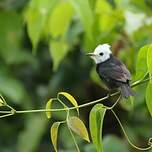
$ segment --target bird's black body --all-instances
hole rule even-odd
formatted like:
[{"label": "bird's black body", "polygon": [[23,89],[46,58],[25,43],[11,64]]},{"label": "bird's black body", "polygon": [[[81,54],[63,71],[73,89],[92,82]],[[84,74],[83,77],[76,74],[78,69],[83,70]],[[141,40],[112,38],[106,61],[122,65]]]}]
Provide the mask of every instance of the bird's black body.
[{"label": "bird's black body", "polygon": [[103,81],[108,87],[110,89],[120,88],[122,93],[122,96],[126,98],[132,95],[133,95],[132,91],[130,87],[129,82],[131,80],[131,76],[130,73],[124,64],[111,54],[109,59],[104,62],[97,64],[96,70],[100,77]]}]

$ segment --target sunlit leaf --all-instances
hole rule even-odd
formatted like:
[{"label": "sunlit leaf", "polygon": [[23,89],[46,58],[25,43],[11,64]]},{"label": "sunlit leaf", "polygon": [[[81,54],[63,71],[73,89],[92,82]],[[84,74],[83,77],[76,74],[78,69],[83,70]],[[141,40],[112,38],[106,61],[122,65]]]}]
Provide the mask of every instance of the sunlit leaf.
[{"label": "sunlit leaf", "polygon": [[152,117],[152,83],[150,82],[149,81],[146,91],[146,103],[149,111]]},{"label": "sunlit leaf", "polygon": [[4,106],[6,103],[6,102],[2,95],[0,93],[0,106]]},{"label": "sunlit leaf", "polygon": [[66,1],[59,3],[59,4],[54,10],[50,16],[49,21],[49,31],[52,37],[55,38],[59,36],[65,36],[70,24],[74,11],[72,7],[69,3],[68,1]]},{"label": "sunlit leaf", "polygon": [[4,104],[4,103],[2,99],[0,99],[0,107],[5,105]]},{"label": "sunlit leaf", "polygon": [[73,16],[74,11],[72,7],[69,3],[68,1],[64,1],[60,3],[59,4],[54,10],[50,16],[48,25],[49,23],[48,29],[49,27],[49,32],[52,38],[49,43],[50,45],[50,53],[52,57],[53,61],[53,67],[55,71],[58,67],[60,63],[63,59],[67,53],[69,48],[68,49],[67,37],[66,39],[67,32]]},{"label": "sunlit leaf", "polygon": [[87,130],[83,122],[82,123],[82,119],[81,121],[78,117],[72,116],[74,117],[69,117],[68,121],[68,125],[72,131],[79,135],[80,137],[89,142],[90,142]]},{"label": "sunlit leaf", "polygon": [[[73,96],[66,92],[59,92],[58,95],[62,95],[66,97],[76,108],[77,106],[78,108],[78,103],[77,102]],[[79,109],[77,108],[77,111],[79,115]]]},{"label": "sunlit leaf", "polygon": [[32,42],[33,48],[35,52],[35,50],[36,48],[42,32],[45,25],[46,19],[47,21],[48,13],[50,13],[50,11],[52,11],[54,7],[58,1],[59,0],[31,0],[27,9],[25,13],[25,19],[27,23],[27,27],[29,36]]},{"label": "sunlit leaf", "polygon": [[[148,71],[150,75],[151,78],[152,76],[152,43],[150,46],[149,44],[147,55],[147,61]],[[152,79],[150,79],[151,84],[152,83]]]},{"label": "sunlit leaf", "polygon": [[99,28],[101,32],[110,32],[114,27],[119,26],[120,28],[120,24],[122,26],[124,22],[124,20],[123,11],[119,9],[119,10],[117,9],[113,10],[113,9],[109,2],[105,0],[97,0],[95,12],[98,14],[99,18]]},{"label": "sunlit leaf", "polygon": [[145,45],[147,46],[142,47],[139,51],[137,59],[136,70],[136,79],[138,80],[144,77],[147,72],[147,54],[149,45]]},{"label": "sunlit leaf", "polygon": [[62,122],[55,122],[52,126],[50,132],[52,143],[55,150],[57,152],[57,139],[58,133],[58,129],[61,123]]},{"label": "sunlit leaf", "polygon": [[63,40],[57,40],[59,41],[55,40],[51,40],[49,44],[49,48],[51,56],[52,56],[53,62],[53,69],[56,70],[57,70],[58,67],[60,63],[63,59],[67,53],[68,51],[68,44]]},{"label": "sunlit leaf", "polygon": [[[46,106],[46,110],[51,109],[52,103],[52,99],[51,99],[47,102]],[[47,111],[46,114],[47,118],[50,119],[51,117],[51,111]]]},{"label": "sunlit leaf", "polygon": [[96,104],[92,109],[90,113],[89,120],[89,124],[92,140],[94,145],[95,145],[97,152],[103,152],[102,136],[102,132],[103,122],[106,110],[105,107],[104,109],[102,104]]},{"label": "sunlit leaf", "polygon": [[90,6],[88,0],[75,0],[77,1],[73,0],[68,1],[70,2],[76,11],[79,16],[84,27],[84,29],[86,32],[89,38],[92,39],[92,31],[91,31],[93,23],[93,14]]}]

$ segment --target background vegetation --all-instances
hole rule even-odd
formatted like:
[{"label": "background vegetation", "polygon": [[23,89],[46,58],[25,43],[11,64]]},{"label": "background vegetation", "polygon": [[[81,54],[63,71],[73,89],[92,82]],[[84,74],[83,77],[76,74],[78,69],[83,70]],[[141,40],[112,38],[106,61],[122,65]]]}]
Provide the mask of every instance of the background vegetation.
[{"label": "background vegetation", "polygon": [[[79,104],[94,100],[105,96],[108,93],[96,74],[94,65],[91,60],[85,54],[93,50],[99,43],[108,43],[112,46],[113,54],[122,60],[127,66],[131,72],[133,77],[133,81],[138,80],[141,76],[135,76],[135,70],[138,52],[141,47],[152,42],[152,0],[56,0],[0,0],[0,91],[10,105],[19,110],[44,108],[49,98],[56,97],[57,93],[61,91],[65,91],[71,93],[77,100]],[[30,114],[16,115],[8,118],[0,119],[0,152],[46,152],[53,151],[51,144],[49,130],[52,123],[57,120],[61,120],[65,117],[64,113],[54,113],[52,120],[47,120],[44,113],[38,114]],[[135,88],[136,95],[134,100],[126,102],[121,101],[117,107],[116,110],[128,134],[134,142],[143,147],[147,142],[147,138],[152,137],[152,121],[146,106],[145,97],[146,83]],[[128,152],[136,150],[129,146],[125,139],[115,118],[108,112],[105,116],[103,131],[103,143],[105,152]],[[76,150],[70,135],[66,127],[62,126],[59,133],[59,148],[61,152],[72,152]],[[94,146],[87,143],[76,135],[76,139],[82,152],[91,152],[95,151]],[[89,113],[92,106],[80,110],[80,116],[83,121],[88,126]],[[112,104],[115,99],[104,103],[108,106]]]}]

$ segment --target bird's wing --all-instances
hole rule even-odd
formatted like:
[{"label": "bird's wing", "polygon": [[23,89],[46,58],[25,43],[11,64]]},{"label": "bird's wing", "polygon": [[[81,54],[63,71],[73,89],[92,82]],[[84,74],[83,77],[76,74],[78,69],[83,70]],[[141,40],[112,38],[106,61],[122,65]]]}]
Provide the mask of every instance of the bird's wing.
[{"label": "bird's wing", "polygon": [[124,64],[122,63],[118,60],[117,60],[116,64],[115,62],[113,63],[109,63],[105,65],[105,64],[100,66],[99,68],[99,72],[98,70],[100,76],[107,78],[107,79],[111,79],[122,82],[126,82],[131,79],[131,77],[130,73]]}]

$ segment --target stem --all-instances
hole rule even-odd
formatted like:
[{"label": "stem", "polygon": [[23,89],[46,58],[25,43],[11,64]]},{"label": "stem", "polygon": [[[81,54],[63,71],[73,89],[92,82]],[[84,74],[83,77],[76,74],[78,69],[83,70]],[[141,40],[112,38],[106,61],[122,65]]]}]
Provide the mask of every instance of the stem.
[{"label": "stem", "polygon": [[[89,102],[86,103],[78,106],[77,107],[73,107],[67,108],[69,109],[67,110],[72,110],[77,108],[81,108],[92,105],[92,104],[96,104],[96,103],[104,101],[110,97],[112,97],[120,93],[120,91],[118,91],[114,93],[106,96],[102,98]],[[47,112],[55,112],[66,111],[67,109],[63,108],[61,109],[45,109],[31,110],[22,110],[24,111],[19,110],[17,111],[16,109],[16,114],[31,113]],[[147,79],[142,80],[134,82],[131,86],[132,88],[138,86],[140,84],[142,84],[150,80],[151,79],[152,79],[152,78],[147,78]],[[8,112],[8,114],[12,112],[8,111],[6,111],[7,114]],[[13,109],[12,107],[9,108]]]},{"label": "stem", "polygon": [[16,110],[12,107],[6,103],[6,105],[4,105],[13,111],[16,112]]},{"label": "stem", "polygon": [[59,98],[57,98],[60,103],[62,104],[65,109],[68,109],[68,106],[63,103]]},{"label": "stem", "polygon": [[138,86],[140,84],[142,84],[152,79],[152,77],[150,78],[148,78],[143,80],[139,80],[135,82],[131,85],[132,88]]},{"label": "stem", "polygon": [[12,112],[10,111],[0,111],[0,113],[5,114],[10,114]]},{"label": "stem", "polygon": [[77,150],[77,152],[80,152],[79,148],[77,144],[74,136],[71,129],[68,127],[69,130],[72,137]]},{"label": "stem", "polygon": [[152,146],[151,137],[148,142],[149,147],[143,148],[138,147],[132,143],[127,134],[120,120],[114,111],[111,109],[111,110],[118,122],[127,140],[130,145],[136,149],[143,151],[144,151],[148,150],[152,148]]},{"label": "stem", "polygon": [[15,115],[11,113],[9,114],[8,114],[0,116],[0,118],[3,118],[8,117],[13,115]]},{"label": "stem", "polygon": [[121,98],[121,93],[120,95],[116,101],[111,107],[106,106],[102,106],[108,110],[110,110],[114,108],[117,104]]}]

